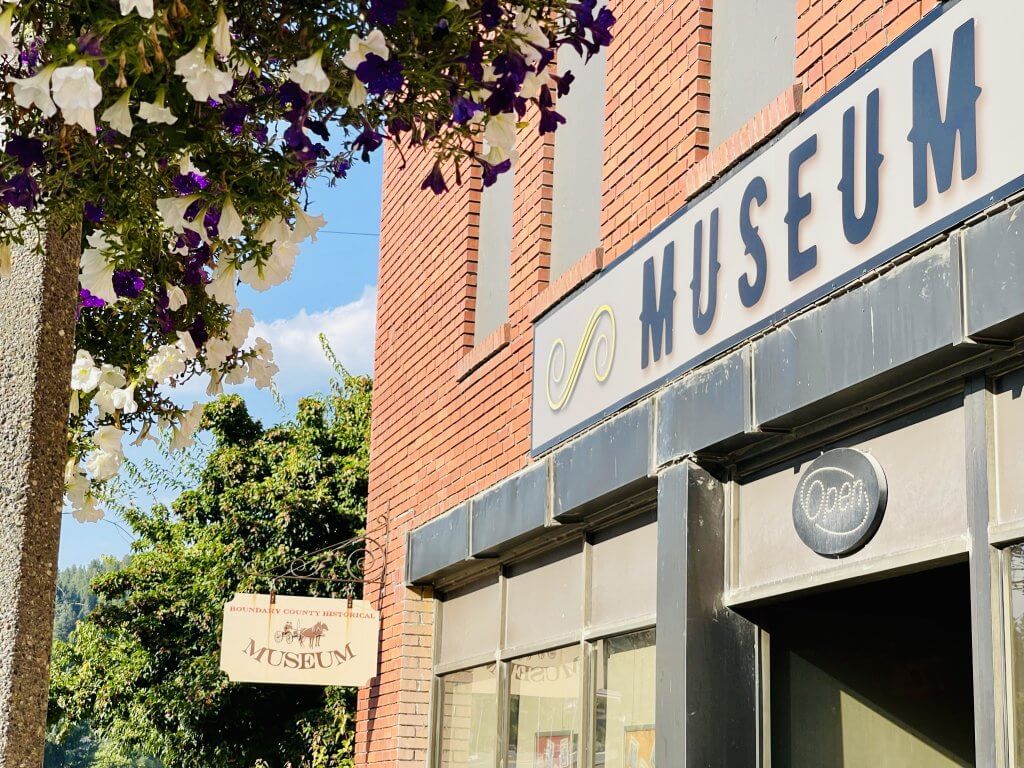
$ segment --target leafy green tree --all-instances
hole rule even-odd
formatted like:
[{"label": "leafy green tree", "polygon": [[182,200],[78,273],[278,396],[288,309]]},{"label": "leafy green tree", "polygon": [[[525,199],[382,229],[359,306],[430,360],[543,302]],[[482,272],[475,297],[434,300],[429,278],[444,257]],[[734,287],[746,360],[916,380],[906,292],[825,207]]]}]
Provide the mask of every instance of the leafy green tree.
[{"label": "leafy green tree", "polygon": [[98,599],[90,584],[96,577],[122,568],[126,561],[107,556],[101,559],[97,559],[84,566],[75,565],[61,570],[58,577],[55,605],[54,630],[54,638],[66,642],[77,624],[96,607]]},{"label": "leafy green tree", "polygon": [[[272,575],[282,573],[292,561],[363,533],[368,476],[371,383],[367,378],[345,376],[329,396],[301,400],[294,421],[268,429],[252,419],[239,396],[223,397],[205,411],[204,424],[216,439],[198,474],[196,487],[181,493],[170,507],[158,506],[147,512],[129,505],[121,513],[138,537],[129,563],[121,570],[98,577],[93,585],[101,600],[66,643],[57,643],[51,685],[51,721],[61,735],[86,719],[107,745],[123,754],[149,754],[167,768],[278,766],[337,768],[352,765],[354,690],[311,687],[231,684],[219,669],[219,639],[223,606],[238,591],[267,591]],[[276,583],[282,593],[328,596],[338,585],[293,580]],[[347,564],[324,555],[318,565],[319,576],[337,576],[347,571]]]}]

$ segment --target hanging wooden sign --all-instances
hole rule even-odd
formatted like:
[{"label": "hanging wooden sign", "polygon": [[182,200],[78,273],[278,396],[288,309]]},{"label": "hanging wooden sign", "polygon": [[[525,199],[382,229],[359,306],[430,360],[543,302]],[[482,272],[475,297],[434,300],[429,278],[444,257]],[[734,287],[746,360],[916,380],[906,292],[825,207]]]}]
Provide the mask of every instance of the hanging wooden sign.
[{"label": "hanging wooden sign", "polygon": [[377,674],[380,616],[368,602],[278,595],[254,594],[236,594],[224,609],[220,667],[233,682],[240,682],[330,686],[364,686]]}]

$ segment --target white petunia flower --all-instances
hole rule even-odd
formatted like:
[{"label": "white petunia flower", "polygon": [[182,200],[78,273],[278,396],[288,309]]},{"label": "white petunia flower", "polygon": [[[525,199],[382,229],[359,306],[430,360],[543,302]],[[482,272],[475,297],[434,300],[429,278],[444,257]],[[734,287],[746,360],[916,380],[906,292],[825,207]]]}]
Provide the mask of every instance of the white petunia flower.
[{"label": "white petunia flower", "polygon": [[229,322],[227,330],[227,339],[235,349],[241,348],[245,343],[250,331],[255,327],[255,319],[251,309],[246,308],[234,314]]},{"label": "white petunia flower", "polygon": [[139,117],[149,123],[154,124],[161,124],[172,125],[176,123],[178,119],[173,113],[170,108],[165,106],[165,94],[161,88],[153,102],[144,102],[140,103],[139,112]]},{"label": "white petunia flower", "polygon": [[277,241],[272,249],[271,256],[263,265],[259,265],[255,262],[248,262],[242,266],[239,277],[243,282],[258,291],[263,292],[286,281],[291,276],[298,251],[298,247],[295,243]]},{"label": "white petunia flower", "polygon": [[64,475],[65,492],[70,502],[75,506],[82,506],[85,502],[86,497],[89,493],[90,487],[89,481],[82,468],[73,458],[67,462]]},{"label": "white petunia flower", "polygon": [[539,96],[543,82],[541,78],[534,72],[528,71],[524,79],[524,81],[519,93],[520,98],[527,99],[535,98]]},{"label": "white petunia flower", "polygon": [[102,482],[111,478],[117,474],[123,461],[123,449],[121,443],[125,431],[110,424],[99,428],[93,437],[93,441],[97,448],[88,455],[86,462],[86,468],[92,476],[93,480]]},{"label": "white petunia flower", "polygon": [[298,62],[290,68],[288,75],[289,79],[297,84],[308,93],[321,93],[328,90],[330,82],[321,65],[323,51],[321,50],[309,57]]},{"label": "white petunia flower", "polygon": [[365,60],[368,54],[372,53],[386,60],[389,59],[390,53],[385,35],[378,29],[373,29],[364,39],[355,34],[351,34],[349,48],[341,62],[354,72]]},{"label": "white petunia flower", "polygon": [[35,107],[41,111],[45,117],[51,117],[56,114],[57,108],[51,97],[51,82],[56,66],[50,64],[32,77],[21,79],[9,77],[8,81],[13,84],[15,101],[20,106],[27,109]]},{"label": "white petunia flower", "polygon": [[114,390],[111,396],[113,405],[115,409],[127,415],[132,414],[137,412],[138,408],[135,398],[135,392],[136,386],[134,384]]},{"label": "white petunia flower", "polygon": [[95,365],[94,359],[88,351],[79,349],[72,366],[71,381],[71,388],[76,391],[87,393],[93,391],[99,384],[101,376],[101,369]]},{"label": "white petunia flower", "polygon": [[114,453],[123,453],[121,441],[126,431],[112,425],[108,425],[99,428],[93,436],[93,441],[99,450]]},{"label": "white petunia flower", "polygon": [[153,18],[154,12],[154,5],[153,0],[120,0],[120,9],[122,16],[126,16],[134,10],[143,18],[149,19]]},{"label": "white petunia flower", "polygon": [[166,344],[160,346],[147,362],[146,377],[158,383],[163,383],[180,374],[186,370],[186,361],[185,356],[181,349],[175,345]]},{"label": "white petunia flower", "polygon": [[354,77],[347,100],[348,105],[353,108],[357,108],[365,104],[367,96],[367,92],[366,88],[360,80]]},{"label": "white petunia flower", "polygon": [[102,100],[102,88],[96,83],[93,69],[82,60],[71,66],[61,67],[54,70],[52,78],[53,101],[60,109],[66,123],[80,125],[92,135],[96,133],[95,118],[95,109]]},{"label": "white petunia flower", "polygon": [[229,56],[231,49],[231,39],[230,24],[223,7],[219,5],[216,23],[212,33],[214,51],[219,55],[225,58]]},{"label": "white petunia flower", "polygon": [[230,194],[226,199],[224,206],[222,210],[218,228],[219,237],[223,240],[237,239],[242,235],[244,228],[243,222],[234,205]]},{"label": "white petunia flower", "polygon": [[[82,287],[108,304],[115,304],[119,298],[114,288],[113,283],[114,264],[108,260],[105,240],[99,247],[95,246],[84,250],[81,256],[79,281]],[[90,242],[101,242],[90,238]]]},{"label": "white petunia flower", "polygon": [[522,10],[516,14],[513,24],[514,32],[521,36],[518,45],[520,51],[529,66],[535,66],[541,59],[540,49],[546,49],[550,46],[550,42],[543,28],[530,11]]},{"label": "white petunia flower", "polygon": [[82,504],[72,506],[72,515],[77,522],[82,523],[93,523],[98,522],[105,517],[105,513],[97,506],[95,498],[90,493],[84,497]]},{"label": "white petunia flower", "polygon": [[274,376],[281,370],[274,362],[274,356],[271,344],[262,337],[258,337],[252,350],[256,354],[247,361],[248,372],[249,378],[253,380],[255,385],[258,389],[264,389],[272,385]]},{"label": "white petunia flower", "polygon": [[177,334],[179,340],[176,345],[182,352],[187,359],[195,359],[198,355],[198,350],[190,333],[186,331],[182,332],[180,330]]},{"label": "white petunia flower", "polygon": [[163,198],[156,200],[158,211],[166,228],[179,233],[190,223],[185,220],[185,214],[194,201],[198,199],[198,194],[184,197]]},{"label": "white petunia flower", "polygon": [[108,123],[113,129],[126,136],[131,137],[134,124],[131,116],[130,107],[130,91],[126,91],[116,102],[105,110],[101,115],[101,120]]},{"label": "white petunia flower", "polygon": [[180,450],[189,447],[193,442],[195,432],[199,429],[205,406],[195,401],[192,408],[181,416],[177,425],[173,428],[170,446],[171,450]]},{"label": "white petunia flower", "polygon": [[191,173],[198,173],[200,172],[198,168],[193,162],[191,152],[186,149],[179,161],[179,171],[180,175],[187,175]]},{"label": "white petunia flower", "polygon": [[186,295],[182,288],[171,284],[165,284],[165,289],[168,299],[168,309],[171,311],[176,311],[187,304],[187,299]]},{"label": "white petunia flower", "polygon": [[224,364],[234,351],[234,348],[228,340],[219,337],[209,339],[205,346],[206,361],[208,369],[214,369],[218,368]]},{"label": "white petunia flower", "polygon": [[100,385],[115,388],[121,387],[125,385],[127,381],[123,370],[119,367],[108,364],[103,364],[100,369],[101,372]]},{"label": "white petunia flower", "polygon": [[245,362],[230,369],[225,376],[226,381],[231,385],[239,386],[245,382],[247,375],[247,365]]},{"label": "white petunia flower", "polygon": [[231,74],[217,68],[214,63],[212,54],[206,55],[206,43],[205,39],[189,53],[177,60],[174,72],[185,80],[187,90],[197,102],[205,102],[211,99],[218,100],[233,87],[233,78]]},{"label": "white petunia flower", "polygon": [[215,370],[210,372],[210,380],[206,390],[206,394],[211,397],[217,396],[223,393],[223,383],[222,385],[223,375],[221,372]]},{"label": "white petunia flower", "polygon": [[327,224],[324,215],[311,216],[303,209],[301,205],[296,205],[294,211],[296,222],[294,232],[294,241],[300,242],[308,238],[315,243],[317,240],[317,233]]},{"label": "white petunia flower", "polygon": [[508,159],[515,161],[515,146],[517,126],[517,118],[515,113],[509,112],[491,116],[487,121],[484,131],[484,147],[485,161],[493,165],[500,163]]},{"label": "white petunia flower", "polygon": [[267,221],[257,230],[256,237],[259,242],[266,244],[277,242],[289,242],[293,240],[293,232],[285,220],[281,217],[277,217]]},{"label": "white petunia flower", "polygon": [[16,59],[18,55],[18,50],[14,43],[12,24],[14,10],[17,4],[9,4],[0,16],[0,57],[7,57],[12,59]]},{"label": "white petunia flower", "polygon": [[213,279],[205,287],[206,293],[212,298],[220,303],[233,308],[237,306],[236,283],[237,271],[234,265],[224,260],[214,270]]}]

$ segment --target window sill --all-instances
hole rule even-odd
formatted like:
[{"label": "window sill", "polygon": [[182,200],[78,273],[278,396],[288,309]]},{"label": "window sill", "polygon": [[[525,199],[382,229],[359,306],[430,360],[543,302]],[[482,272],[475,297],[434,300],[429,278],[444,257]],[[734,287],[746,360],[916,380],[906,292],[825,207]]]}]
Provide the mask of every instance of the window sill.
[{"label": "window sill", "polygon": [[534,322],[548,312],[560,301],[593,276],[604,269],[606,262],[603,248],[597,247],[574,264],[532,300],[529,305],[528,310],[529,317]]},{"label": "window sill", "polygon": [[461,382],[490,359],[496,355],[510,343],[511,332],[510,323],[504,323],[471,350],[464,354],[455,367],[456,380]]},{"label": "window sill", "polygon": [[798,82],[787,88],[738,131],[714,148],[712,152],[690,169],[684,179],[684,199],[689,200],[716,181],[735,165],[781,131],[787,125],[801,114],[803,101],[803,85]]}]

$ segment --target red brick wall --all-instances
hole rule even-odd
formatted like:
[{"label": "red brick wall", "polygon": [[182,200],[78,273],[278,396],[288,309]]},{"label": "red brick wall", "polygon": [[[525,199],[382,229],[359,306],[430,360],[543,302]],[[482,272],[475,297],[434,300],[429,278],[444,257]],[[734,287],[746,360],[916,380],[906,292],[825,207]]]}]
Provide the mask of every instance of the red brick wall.
[{"label": "red brick wall", "polygon": [[[472,361],[475,262],[480,186],[477,179],[439,199],[418,189],[430,162],[389,152],[386,158],[383,200],[369,534],[383,536],[382,518],[389,518],[387,583],[366,593],[383,611],[381,669],[375,684],[359,693],[358,764],[406,767],[427,765],[429,675],[433,609],[431,596],[404,589],[404,534],[529,463],[531,354],[531,321],[538,305],[565,289],[565,277],[547,293],[553,141],[529,130],[520,137],[521,166],[517,167],[507,345],[491,344],[491,355],[480,364],[480,351]],[[610,0],[619,21],[608,61],[602,225],[603,252],[571,272],[582,276],[621,254],[699,189],[799,109],[799,89],[786,94],[714,154],[708,153],[712,0]],[[923,16],[939,0],[798,0],[796,82],[803,84],[805,107]]]}]

